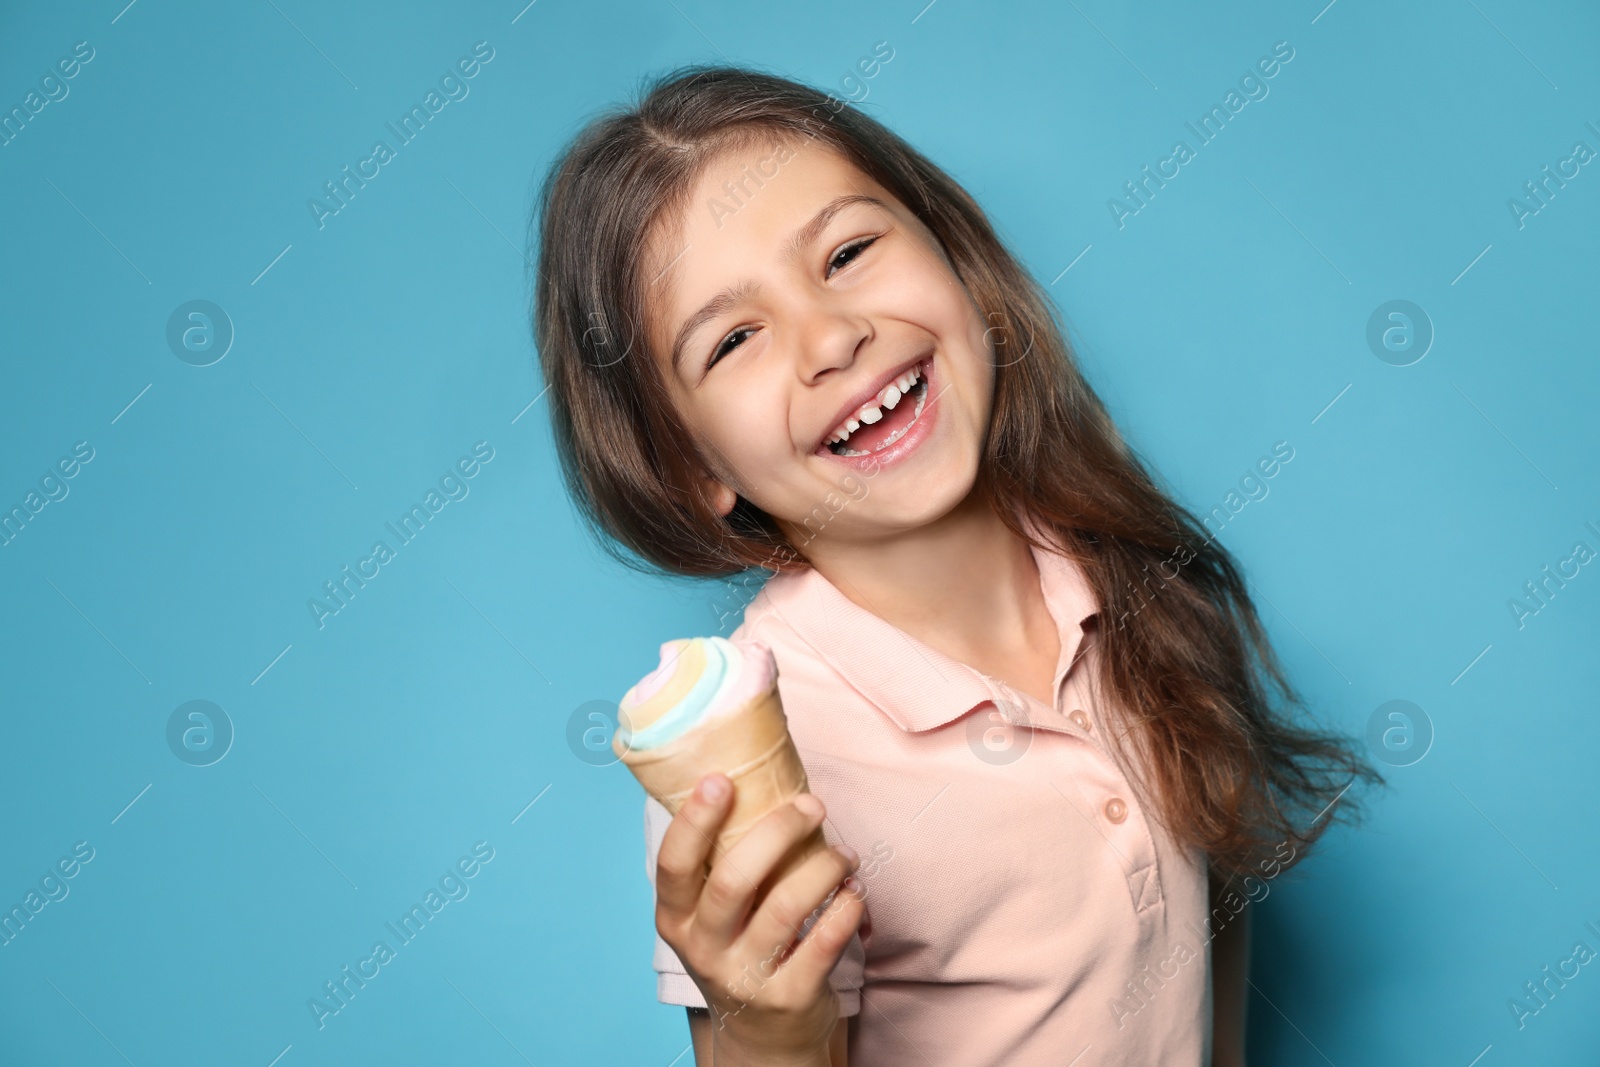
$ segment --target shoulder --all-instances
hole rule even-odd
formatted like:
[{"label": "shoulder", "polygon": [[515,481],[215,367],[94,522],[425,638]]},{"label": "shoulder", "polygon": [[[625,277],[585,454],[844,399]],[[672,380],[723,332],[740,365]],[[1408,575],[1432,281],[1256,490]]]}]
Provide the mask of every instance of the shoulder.
[{"label": "shoulder", "polygon": [[822,652],[809,642],[794,620],[805,615],[805,603],[810,585],[804,573],[775,574],[748,605],[741,623],[730,636],[733,640],[754,640],[771,649],[778,668],[780,691],[786,700],[803,686],[820,685],[827,687],[840,684],[839,676]]},{"label": "shoulder", "polygon": [[796,647],[805,647],[805,643],[789,620],[786,609],[803,597],[806,584],[803,573],[777,573],[766,580],[746,606],[740,624],[729,637],[735,640],[756,640],[771,647],[782,671],[785,657],[792,656]]},{"label": "shoulder", "polygon": [[732,633],[731,638],[759,641],[772,651],[777,668],[779,692],[793,737],[804,755],[814,756],[828,747],[825,738],[851,717],[850,712],[859,697],[835,664],[806,638],[794,621],[805,615],[803,602],[808,593],[804,574],[782,574],[772,577],[747,608],[741,625]]}]

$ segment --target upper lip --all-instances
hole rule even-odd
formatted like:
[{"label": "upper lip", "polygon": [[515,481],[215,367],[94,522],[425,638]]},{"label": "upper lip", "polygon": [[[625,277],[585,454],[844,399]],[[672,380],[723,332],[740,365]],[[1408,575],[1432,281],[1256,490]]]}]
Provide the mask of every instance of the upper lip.
[{"label": "upper lip", "polygon": [[831,422],[826,425],[813,451],[824,448],[828,436],[864,405],[873,400],[893,381],[930,358],[932,353],[923,353],[878,376],[875,384],[864,389],[840,408]]}]

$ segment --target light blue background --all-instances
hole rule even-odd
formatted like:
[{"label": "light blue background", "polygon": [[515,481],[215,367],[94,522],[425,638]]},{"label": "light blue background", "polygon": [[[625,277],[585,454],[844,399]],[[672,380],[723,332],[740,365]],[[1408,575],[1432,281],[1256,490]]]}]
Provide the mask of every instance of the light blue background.
[{"label": "light blue background", "polygon": [[[967,184],[1063,308],[1085,367],[1129,438],[1187,505],[1207,511],[1280,439],[1296,456],[1226,528],[1278,646],[1325,722],[1357,736],[1383,701],[1414,700],[1437,730],[1424,760],[1392,771],[1364,829],[1344,829],[1257,908],[1250,1046],[1256,1064],[1580,1064],[1600,1054],[1600,965],[1591,965],[1520,1031],[1506,1002],[1600,923],[1596,701],[1600,566],[1590,565],[1520,630],[1506,602],[1581,539],[1600,550],[1595,312],[1600,166],[1589,165],[1519,230],[1506,202],[1579,140],[1600,149],[1600,15],[1587,3],[1462,2],[1208,5],[898,3],[717,6],[700,0],[409,5],[115,1],[0,13],[0,104],[9,111],[81,39],[97,54],[1,154],[0,504],[9,509],[80,439],[96,456],[0,555],[5,612],[0,900],[9,908],[79,839],[97,854],[0,955],[0,1059],[9,1064],[623,1063],[667,1066],[688,1041],[682,1010],[656,1005],[638,787],[621,768],[586,766],[564,740],[573,708],[621,693],[673,635],[714,632],[723,588],[634,577],[602,557],[577,524],[558,477],[526,316],[526,229],[533,182],[584,119],[663,67],[726,56],[834,90],[879,40],[894,48],[864,105]],[[320,1032],[305,1004],[480,839],[496,850],[470,887]],[[306,604],[480,440],[496,449],[469,489],[319,631]],[[319,231],[306,204],[481,39],[496,50],[469,88]],[[1296,57],[1121,230],[1105,203],[1172,144],[1280,39]],[[171,711],[193,698],[218,702],[238,731],[227,757],[204,769],[180,763],[164,740]],[[222,305],[238,332],[227,357],[203,369],[177,360],[164,341],[168,315],[192,298]],[[1366,347],[1367,316],[1396,297],[1422,305],[1438,333],[1426,359],[1395,368]]]}]

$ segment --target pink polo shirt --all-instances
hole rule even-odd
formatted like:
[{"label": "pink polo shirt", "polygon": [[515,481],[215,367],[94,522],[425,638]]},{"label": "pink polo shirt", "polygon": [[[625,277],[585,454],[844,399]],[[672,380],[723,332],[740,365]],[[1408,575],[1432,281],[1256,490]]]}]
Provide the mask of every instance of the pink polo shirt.
[{"label": "pink polo shirt", "polygon": [[[1062,642],[1050,707],[942,654],[858,606],[815,570],[773,576],[750,605],[736,635],[763,640],[776,654],[780,695],[812,789],[826,804],[825,837],[860,854],[867,915],[832,975],[844,1015],[859,1014],[849,1062],[870,1067],[946,1065],[1008,1067],[1117,1065],[1207,1067],[1211,1057],[1211,998],[1206,859],[1201,851],[1180,849],[1145,809],[1104,738],[1117,713],[1089,691],[1098,603],[1076,563],[1063,556],[1034,549],[1041,585]],[[705,1001],[671,948],[657,934],[654,957],[660,1002],[704,1008]],[[660,803],[646,797],[646,870],[653,883],[657,850],[670,818]]]}]

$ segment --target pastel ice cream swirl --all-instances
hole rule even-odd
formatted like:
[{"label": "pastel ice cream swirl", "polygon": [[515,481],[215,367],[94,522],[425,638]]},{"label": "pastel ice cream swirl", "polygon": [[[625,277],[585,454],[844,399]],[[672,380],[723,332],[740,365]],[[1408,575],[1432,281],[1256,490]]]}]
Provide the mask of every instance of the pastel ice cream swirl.
[{"label": "pastel ice cream swirl", "polygon": [[634,752],[666,745],[706,721],[734,713],[774,684],[777,666],[769,648],[761,642],[714,637],[670,640],[660,646],[660,664],[627,692],[619,706],[618,736],[623,746]]}]

